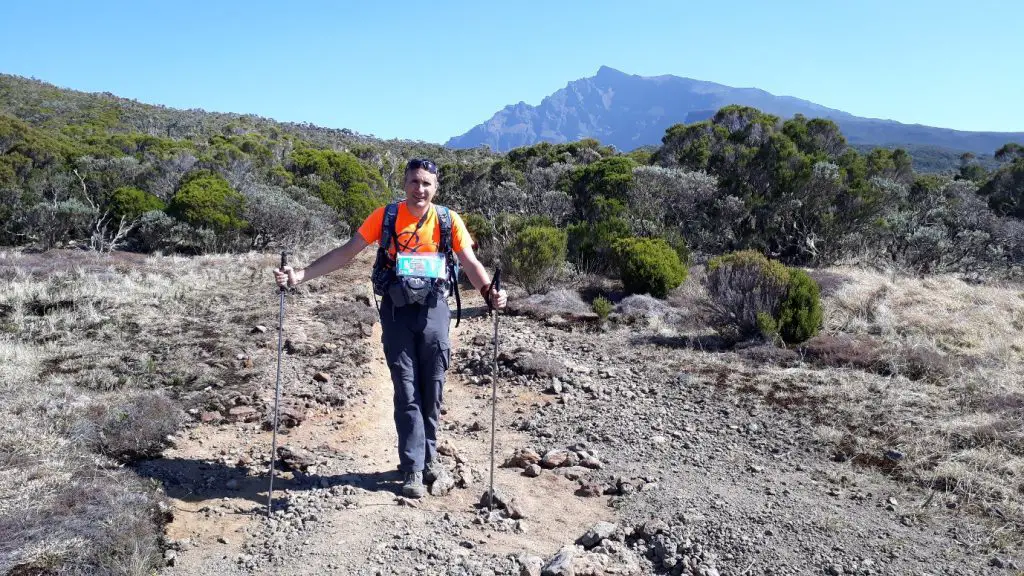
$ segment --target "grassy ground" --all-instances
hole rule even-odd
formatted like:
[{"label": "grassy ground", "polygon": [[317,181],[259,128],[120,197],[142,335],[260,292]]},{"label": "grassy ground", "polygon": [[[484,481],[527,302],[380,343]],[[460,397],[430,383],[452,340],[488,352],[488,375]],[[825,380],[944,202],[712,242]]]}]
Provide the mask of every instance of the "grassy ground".
[{"label": "grassy ground", "polygon": [[928,487],[949,508],[982,515],[993,522],[992,545],[1006,538],[1019,538],[1024,524],[1024,294],[1019,286],[979,286],[967,284],[954,277],[894,278],[861,270],[833,269],[828,273],[842,280],[823,301],[826,322],[821,334],[774,367],[759,365],[746,370],[748,376],[735,379],[738,386],[791,409],[805,411],[817,425],[817,436],[833,449],[835,459],[873,467],[895,478]]},{"label": "grassy ground", "polygon": [[139,258],[128,255],[104,257],[73,252],[38,255],[0,252],[0,362],[4,367],[0,383],[0,418],[12,425],[0,427],[0,574],[20,566],[22,570],[62,567],[84,573],[144,574],[162,560],[162,522],[167,511],[154,487],[122,465],[159,452],[185,419],[184,410],[215,407],[246,391],[237,367],[239,351],[232,349],[232,332],[248,329],[274,296],[268,282],[271,259],[260,256],[185,258]]},{"label": "grassy ground", "polygon": [[897,471],[937,490],[952,492],[957,498],[950,503],[977,507],[994,517],[1020,523],[1024,518],[1024,294],[1020,286],[972,286],[950,276],[915,279],[894,279],[857,270],[841,270],[850,281],[828,301],[826,331],[831,334],[849,334],[873,338],[880,343],[880,364],[893,376],[883,382],[848,379],[836,390],[849,417],[844,431],[834,427],[832,433],[851,433],[865,443],[903,454],[895,462]]}]

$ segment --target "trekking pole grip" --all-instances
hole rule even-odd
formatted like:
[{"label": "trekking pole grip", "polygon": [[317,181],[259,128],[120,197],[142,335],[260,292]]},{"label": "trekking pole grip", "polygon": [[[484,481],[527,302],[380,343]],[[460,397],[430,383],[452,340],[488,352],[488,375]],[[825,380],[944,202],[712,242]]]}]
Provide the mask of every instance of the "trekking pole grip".
[{"label": "trekking pole grip", "polygon": [[490,298],[493,291],[500,291],[501,267],[498,265],[486,294],[486,300],[489,310],[494,310],[494,308]]},{"label": "trekking pole grip", "polygon": [[[287,265],[287,252],[282,250],[281,255],[281,261],[280,268],[283,273],[284,269]],[[280,291],[285,292],[287,288],[287,280],[285,285],[280,287]]]}]

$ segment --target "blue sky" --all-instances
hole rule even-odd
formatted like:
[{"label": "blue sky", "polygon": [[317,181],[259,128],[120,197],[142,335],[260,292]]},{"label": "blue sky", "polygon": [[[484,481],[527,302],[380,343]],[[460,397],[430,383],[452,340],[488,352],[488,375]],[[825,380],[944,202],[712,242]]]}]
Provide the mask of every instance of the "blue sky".
[{"label": "blue sky", "polygon": [[77,90],[106,91],[144,102],[176,107],[238,112],[355,130],[385,138],[409,138],[441,143],[483,121],[507,104],[534,104],[572,80],[593,75],[601,64],[639,75],[672,74],[799,97],[858,115],[969,130],[1024,131],[1024,68],[1020,40],[1024,3],[1016,0],[932,1],[656,1],[553,0],[507,3],[475,1],[400,2],[124,1],[33,0],[0,5],[0,72],[29,76]]}]

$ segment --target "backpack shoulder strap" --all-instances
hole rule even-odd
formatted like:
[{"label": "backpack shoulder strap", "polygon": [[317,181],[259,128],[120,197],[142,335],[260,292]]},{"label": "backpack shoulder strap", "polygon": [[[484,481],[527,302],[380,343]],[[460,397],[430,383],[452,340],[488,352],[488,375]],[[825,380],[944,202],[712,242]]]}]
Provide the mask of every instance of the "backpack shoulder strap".
[{"label": "backpack shoulder strap", "polygon": [[452,220],[450,212],[447,207],[439,205],[435,205],[438,217],[440,232],[439,252],[449,256],[451,255],[453,250],[452,233]]},{"label": "backpack shoulder strap", "polygon": [[393,202],[388,204],[385,208],[384,216],[382,222],[381,240],[379,245],[381,249],[386,252],[389,245],[393,242],[397,243],[396,236],[396,225],[398,210],[398,203]]},{"label": "backpack shoulder strap", "polygon": [[457,258],[453,249],[452,229],[453,225],[450,211],[447,207],[439,205],[435,205],[437,213],[440,230],[440,235],[438,251],[446,256],[449,272],[449,283],[451,288],[454,293],[456,301],[456,327],[458,327],[461,321],[461,299],[458,282],[458,272],[459,268]]}]

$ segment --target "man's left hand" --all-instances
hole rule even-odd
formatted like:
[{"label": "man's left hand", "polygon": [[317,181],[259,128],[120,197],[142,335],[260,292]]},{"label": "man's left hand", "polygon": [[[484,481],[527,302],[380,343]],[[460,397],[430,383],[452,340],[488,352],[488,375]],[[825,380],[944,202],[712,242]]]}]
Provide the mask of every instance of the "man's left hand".
[{"label": "man's left hand", "polygon": [[507,304],[507,291],[503,290],[491,290],[488,295],[488,299],[492,307],[499,309],[505,308]]}]

